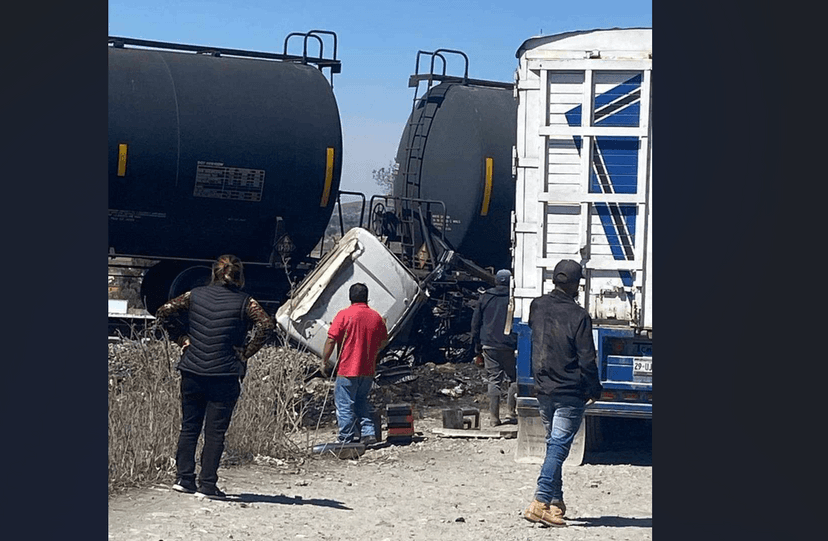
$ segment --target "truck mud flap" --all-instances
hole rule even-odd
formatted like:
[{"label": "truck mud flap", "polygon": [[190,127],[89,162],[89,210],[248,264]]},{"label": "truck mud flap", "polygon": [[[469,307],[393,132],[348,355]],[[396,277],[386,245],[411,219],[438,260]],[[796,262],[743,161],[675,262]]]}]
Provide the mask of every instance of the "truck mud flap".
[{"label": "truck mud flap", "polygon": [[518,417],[518,426],[517,443],[515,455],[515,461],[519,463],[532,464],[542,464],[544,460],[546,449],[546,432],[538,411],[536,407],[522,407],[519,405],[517,409]]},{"label": "truck mud flap", "polygon": [[[517,412],[518,416],[518,424],[517,443],[515,457],[516,463],[533,464],[542,464],[544,460],[546,451],[546,432],[535,401],[531,399],[524,401],[518,398]],[[576,434],[569,454],[563,465],[568,466],[578,466],[582,464],[588,448],[588,425],[595,425],[599,420],[590,416],[585,416]]]}]

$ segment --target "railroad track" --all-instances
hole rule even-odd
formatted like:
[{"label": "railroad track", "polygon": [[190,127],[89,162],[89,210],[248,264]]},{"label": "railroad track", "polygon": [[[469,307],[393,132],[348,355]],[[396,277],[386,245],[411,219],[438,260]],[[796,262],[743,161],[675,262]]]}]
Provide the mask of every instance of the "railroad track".
[{"label": "railroad track", "polygon": [[113,313],[108,313],[108,335],[111,339],[117,337],[119,332],[126,337],[131,336],[133,330],[137,332],[143,330],[154,322],[155,317],[148,314],[135,314]]}]

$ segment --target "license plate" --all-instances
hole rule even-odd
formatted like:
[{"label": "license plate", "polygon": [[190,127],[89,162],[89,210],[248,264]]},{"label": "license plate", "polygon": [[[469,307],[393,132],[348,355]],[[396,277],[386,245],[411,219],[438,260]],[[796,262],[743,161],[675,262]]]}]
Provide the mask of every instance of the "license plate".
[{"label": "license plate", "polygon": [[652,357],[633,357],[633,371],[634,375],[652,375]]}]

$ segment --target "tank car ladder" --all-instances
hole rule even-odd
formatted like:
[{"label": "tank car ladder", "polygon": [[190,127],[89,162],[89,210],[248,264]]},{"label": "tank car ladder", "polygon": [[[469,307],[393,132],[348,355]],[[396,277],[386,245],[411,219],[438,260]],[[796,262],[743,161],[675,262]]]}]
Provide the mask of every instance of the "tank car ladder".
[{"label": "tank car ladder", "polygon": [[[447,49],[438,49],[434,52],[426,51],[418,51],[416,59],[415,72],[409,79],[409,87],[415,88],[411,114],[407,126],[409,136],[404,166],[400,174],[405,178],[405,191],[402,196],[412,198],[420,198],[420,178],[423,154],[432,122],[443,100],[447,89],[441,89],[437,92],[430,93],[434,81],[450,80],[468,82],[468,58],[463,52]],[[461,55],[465,62],[465,69],[463,78],[446,76],[446,60],[442,53],[453,53]],[[419,74],[421,56],[431,56],[429,73]],[[437,57],[442,61],[442,74],[434,74],[434,64]],[[427,81],[426,91],[423,96],[419,96],[420,84],[423,79]],[[422,112],[417,119],[416,112],[421,108]]]},{"label": "tank car ladder", "polygon": [[[409,79],[409,87],[415,88],[411,114],[407,125],[408,141],[405,151],[405,159],[398,174],[402,176],[405,182],[398,212],[402,233],[401,238],[401,247],[406,259],[412,263],[417,258],[415,232],[419,230],[421,225],[415,221],[415,214],[420,216],[419,221],[423,220],[421,208],[418,204],[416,209],[411,205],[413,201],[420,199],[420,178],[425,147],[433,120],[445,96],[447,87],[431,92],[434,80],[440,81],[449,78],[446,74],[446,60],[442,53],[455,53],[461,55],[465,62],[464,78],[450,77],[455,81],[468,81],[468,58],[463,52],[447,49],[438,49],[434,51],[417,51],[415,73]],[[425,56],[430,57],[430,65],[428,73],[420,74],[420,59]],[[434,74],[435,58],[442,60],[442,74]],[[420,97],[420,83],[423,79],[427,81],[425,93]],[[430,259],[434,260],[436,254],[430,253]],[[417,116],[417,110],[421,108],[421,114]]]}]

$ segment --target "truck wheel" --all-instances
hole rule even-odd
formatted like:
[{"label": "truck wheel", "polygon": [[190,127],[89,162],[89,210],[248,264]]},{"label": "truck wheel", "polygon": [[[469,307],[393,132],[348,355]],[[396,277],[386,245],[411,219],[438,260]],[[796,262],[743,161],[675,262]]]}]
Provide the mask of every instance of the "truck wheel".
[{"label": "truck wheel", "polygon": [[586,425],[586,444],[587,452],[593,451],[602,447],[604,440],[605,422],[607,418],[598,416],[588,416],[589,421]]}]

